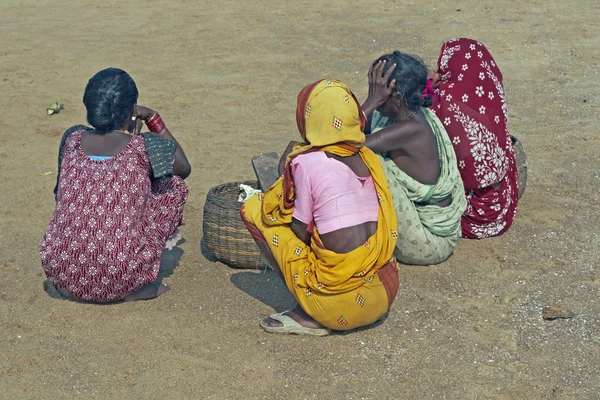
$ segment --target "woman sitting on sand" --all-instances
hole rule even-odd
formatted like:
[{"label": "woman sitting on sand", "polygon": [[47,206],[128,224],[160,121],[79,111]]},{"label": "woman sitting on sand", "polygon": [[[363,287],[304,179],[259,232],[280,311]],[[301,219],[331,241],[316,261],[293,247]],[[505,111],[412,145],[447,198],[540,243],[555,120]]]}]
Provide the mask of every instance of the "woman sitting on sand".
[{"label": "woman sitting on sand", "polygon": [[469,238],[482,238],[500,235],[511,226],[517,210],[518,194],[518,173],[512,141],[507,126],[507,109],[502,82],[502,74],[488,50],[480,43],[472,39],[463,38],[447,41],[442,47],[438,61],[438,75],[439,83],[433,97],[432,109],[443,123],[453,144],[457,157],[459,169],[466,191],[468,205],[461,222],[463,236]]},{"label": "woman sitting on sand", "polygon": [[454,150],[446,132],[435,114],[427,108],[431,103],[430,97],[423,95],[427,80],[427,69],[423,63],[411,56],[397,51],[380,57],[369,70],[369,96],[363,106],[364,113],[371,116],[371,134],[367,136],[365,145],[375,152],[381,154],[380,159],[391,188],[397,219],[399,236],[394,254],[399,261],[406,264],[427,265],[439,263],[445,260],[452,254],[460,235],[460,219],[466,207],[463,185],[459,174]]},{"label": "woman sitting on sand", "polygon": [[[138,91],[134,81],[124,70],[109,68],[99,72],[90,79],[85,90],[83,101],[87,109],[87,119],[94,129],[79,125],[66,130],[59,151],[59,174],[56,190],[56,207],[41,246],[41,262],[47,277],[61,295],[68,298],[92,302],[129,301],[154,298],[169,289],[157,280],[163,249],[168,238],[173,235],[171,246],[180,238],[177,228],[182,224],[182,214],[188,191],[183,181],[192,171],[182,149],[166,127],[159,114],[150,109],[137,105]],[[145,122],[151,133],[140,135],[141,121]]]},{"label": "woman sitting on sand", "polygon": [[304,88],[298,96],[297,123],[304,143],[295,145],[287,157],[284,173],[266,193],[252,196],[241,209],[242,217],[262,252],[282,278],[299,305],[293,310],[271,315],[259,323],[266,332],[318,335],[327,335],[332,330],[347,330],[373,323],[386,313],[394,300],[399,286],[398,268],[392,254],[397,239],[396,220],[389,188],[382,168],[374,153],[362,145],[365,139],[363,130],[366,119],[353,95],[345,85],[337,81],[321,80]]}]

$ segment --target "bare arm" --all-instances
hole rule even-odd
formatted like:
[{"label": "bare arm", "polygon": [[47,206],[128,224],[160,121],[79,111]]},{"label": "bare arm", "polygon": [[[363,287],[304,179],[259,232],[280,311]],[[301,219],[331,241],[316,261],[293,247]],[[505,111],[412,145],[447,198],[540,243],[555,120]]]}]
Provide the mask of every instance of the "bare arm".
[{"label": "bare arm", "polygon": [[382,153],[397,150],[402,150],[410,140],[411,141],[418,132],[419,126],[416,121],[408,121],[401,124],[394,124],[369,135],[366,138],[365,145],[375,153]]},{"label": "bare arm", "polygon": [[369,89],[368,96],[362,106],[363,111],[368,118],[376,109],[378,107],[387,101],[391,95],[395,84],[395,79],[389,80],[392,73],[396,66],[396,64],[391,65],[385,73],[384,72],[386,61],[380,61],[374,66],[376,67],[371,66],[368,73],[368,77]]},{"label": "bare arm", "polygon": [[309,246],[311,242],[311,236],[309,232],[307,231],[308,225],[300,221],[293,217],[292,221],[291,226],[290,226],[293,233],[303,242],[307,245]]},{"label": "bare arm", "polygon": [[[177,146],[175,154],[175,158],[173,164],[173,173],[185,179],[191,174],[191,167],[183,150],[175,138],[166,126],[161,132],[155,132],[164,138],[176,144]],[[147,122],[157,113],[155,111],[149,108],[137,105],[136,104],[135,110],[137,119]],[[141,125],[137,124],[136,130],[135,134],[139,133]]]},{"label": "bare arm", "polygon": [[166,139],[171,141],[177,144],[177,148],[175,154],[175,159],[173,163],[173,173],[180,176],[185,180],[191,173],[191,166],[188,161],[186,156],[182,148],[174,137],[166,127],[160,134],[162,136]]}]

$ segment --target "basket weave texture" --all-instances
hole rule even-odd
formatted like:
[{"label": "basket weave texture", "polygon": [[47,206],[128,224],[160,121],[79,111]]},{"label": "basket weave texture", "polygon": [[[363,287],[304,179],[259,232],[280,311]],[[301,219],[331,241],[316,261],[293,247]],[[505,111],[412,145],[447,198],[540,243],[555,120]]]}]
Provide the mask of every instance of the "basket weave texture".
[{"label": "basket weave texture", "polygon": [[242,220],[240,210],[243,203],[237,201],[239,194],[239,184],[245,184],[257,188],[257,181],[242,181],[222,184],[214,187],[208,192],[204,208],[203,227],[203,238],[206,246],[214,255],[216,259],[235,268],[247,268],[252,269],[265,268],[257,246]]},{"label": "basket weave texture", "polygon": [[526,188],[527,182],[527,169],[528,167],[526,154],[522,144],[516,137],[512,136],[511,137],[515,154],[518,173],[519,186],[518,187],[518,198],[521,198]]}]

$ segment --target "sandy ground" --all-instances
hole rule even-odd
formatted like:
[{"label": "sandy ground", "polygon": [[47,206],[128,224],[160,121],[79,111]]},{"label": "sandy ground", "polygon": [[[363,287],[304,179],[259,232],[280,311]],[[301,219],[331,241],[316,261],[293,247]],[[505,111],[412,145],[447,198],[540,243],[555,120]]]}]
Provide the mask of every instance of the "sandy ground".
[{"label": "sandy ground", "polygon": [[[0,103],[2,107],[0,161],[2,175],[0,232],[0,399],[253,399],[268,398],[311,399],[597,399],[600,395],[600,278],[598,270],[600,184],[598,172],[600,88],[598,84],[600,5],[590,0],[502,1],[396,1],[219,1],[26,1],[4,0],[0,5]],[[512,133],[524,143],[530,162],[528,187],[513,228],[500,238],[461,242],[451,260],[435,267],[401,267],[401,291],[386,322],[371,329],[323,338],[290,337],[265,334],[257,325],[262,316],[293,304],[272,272],[239,271],[207,260],[200,251],[202,212],[207,191],[216,184],[254,178],[249,159],[260,151],[280,151],[296,134],[294,112],[297,92],[306,84],[325,77],[341,79],[363,100],[367,90],[366,72],[370,62],[383,53],[399,48],[434,62],[443,40],[459,36],[474,37],[488,46],[504,73]],[[140,103],[158,109],[187,152],[193,167],[183,235],[188,240],[165,261],[179,264],[165,280],[174,290],[154,301],[98,306],[52,299],[42,290],[43,275],[37,251],[54,206],[52,191],[56,176],[56,151],[63,130],[86,119],[81,99],[86,82],[96,71],[109,66],[121,67],[131,74],[140,88]],[[561,303],[578,314],[571,320],[542,321],[541,307]],[[66,104],[64,112],[48,118],[44,110],[56,101]]]}]

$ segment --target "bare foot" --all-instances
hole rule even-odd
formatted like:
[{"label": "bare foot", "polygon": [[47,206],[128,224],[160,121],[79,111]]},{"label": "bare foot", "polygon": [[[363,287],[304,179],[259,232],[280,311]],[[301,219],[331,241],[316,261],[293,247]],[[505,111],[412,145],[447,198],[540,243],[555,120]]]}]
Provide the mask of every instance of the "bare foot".
[{"label": "bare foot", "polygon": [[[313,319],[298,305],[297,307],[290,311],[284,314],[291,318],[302,326],[309,328],[324,328],[323,326]],[[263,320],[263,324],[270,327],[280,327],[284,325],[282,323],[269,317],[267,317]]]},{"label": "bare foot", "polygon": [[140,300],[147,300],[155,298],[166,292],[171,289],[165,284],[161,282],[153,281],[139,289],[139,290],[125,297],[122,301],[128,302]]}]

